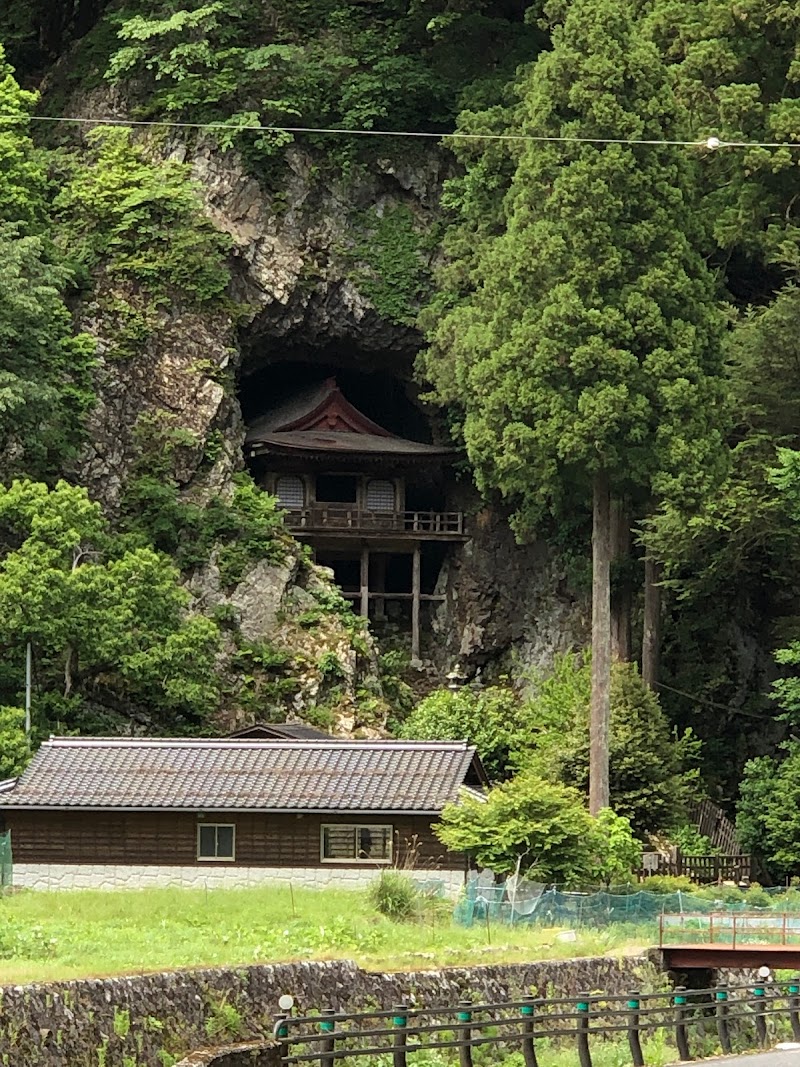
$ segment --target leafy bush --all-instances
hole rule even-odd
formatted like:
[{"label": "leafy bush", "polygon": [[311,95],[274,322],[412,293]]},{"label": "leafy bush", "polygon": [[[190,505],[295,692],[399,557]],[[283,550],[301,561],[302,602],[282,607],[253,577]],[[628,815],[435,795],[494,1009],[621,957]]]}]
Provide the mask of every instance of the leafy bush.
[{"label": "leafy bush", "polygon": [[745,766],[740,787],[740,799],[737,806],[737,830],[744,850],[753,852],[765,862],[771,875],[783,877],[796,872],[800,864],[800,741],[792,740],[783,745],[783,758],[760,757],[749,761]]},{"label": "leafy bush", "polygon": [[578,791],[573,788],[548,782],[528,772],[493,788],[483,800],[465,793],[459,803],[448,805],[434,829],[438,837],[450,850],[467,852],[479,865],[509,875],[519,869],[528,876],[545,882],[579,886],[625,876],[640,851],[633,841],[629,824],[612,813],[602,813],[596,820],[590,816]]},{"label": "leafy bush", "polygon": [[399,870],[387,869],[381,871],[378,876],[368,887],[368,896],[371,903],[382,915],[395,920],[403,920],[411,918],[415,912],[419,901],[419,893],[410,877]]},{"label": "leafy bush", "polygon": [[31,756],[30,745],[24,731],[25,712],[17,707],[0,706],[0,781],[19,776],[24,769]]},{"label": "leafy bush", "polygon": [[693,893],[699,889],[687,876],[659,875],[654,875],[645,879],[640,888],[645,891],[660,894],[687,893]]},{"label": "leafy bush", "polygon": [[[123,496],[124,521],[129,529],[143,534],[159,549],[172,555],[178,567],[184,572],[207,563],[215,549],[221,584],[228,589],[241,581],[248,569],[261,559],[278,564],[284,559],[291,542],[275,497],[258,488],[247,473],[234,476],[234,493],[230,500],[215,498],[204,507],[182,500],[176,484],[166,471],[159,476],[142,474],[131,481]],[[150,452],[147,448],[140,459],[143,467]]]},{"label": "leafy bush", "polygon": [[720,850],[711,844],[711,840],[706,836],[701,834],[695,825],[685,823],[672,832],[670,836],[672,844],[676,846],[686,855],[707,855],[720,854]]},{"label": "leafy bush", "polygon": [[205,1023],[205,1029],[208,1036],[215,1038],[226,1038],[230,1039],[240,1037],[244,1034],[245,1030],[242,1014],[236,1006],[230,1003],[223,997],[220,1001],[210,1003],[209,1008],[209,1013]]},{"label": "leafy bush", "polygon": [[770,907],[773,903],[772,897],[760,884],[753,882],[744,894],[744,900],[749,907],[759,908]]},{"label": "leafy bush", "polygon": [[523,716],[521,700],[511,689],[499,687],[492,687],[477,691],[464,687],[455,691],[444,689],[434,691],[417,705],[401,728],[400,736],[408,739],[431,740],[466,740],[475,746],[491,779],[501,781],[510,775],[511,755],[519,744],[519,724]]}]

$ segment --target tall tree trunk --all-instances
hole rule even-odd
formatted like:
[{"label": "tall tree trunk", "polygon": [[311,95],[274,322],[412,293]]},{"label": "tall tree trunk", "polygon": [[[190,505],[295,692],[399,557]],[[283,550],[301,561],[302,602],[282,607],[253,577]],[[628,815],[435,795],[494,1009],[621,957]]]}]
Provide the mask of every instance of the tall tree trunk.
[{"label": "tall tree trunk", "polygon": [[68,643],[65,654],[64,675],[64,698],[69,697],[72,691],[75,650],[72,644]]},{"label": "tall tree trunk", "polygon": [[620,572],[615,581],[611,601],[611,653],[614,660],[621,662],[630,662],[632,645],[631,624],[633,593],[630,571],[631,541],[631,527],[629,510],[626,501],[619,499],[612,501],[611,512],[611,547],[613,559],[621,564]]},{"label": "tall tree trunk", "polygon": [[590,718],[589,799],[589,812],[594,815],[609,804],[609,731],[610,709],[611,629],[610,608],[611,516],[609,477],[607,472],[602,471],[595,475],[593,490],[592,577],[592,666]]},{"label": "tall tree trunk", "polygon": [[649,688],[655,689],[658,681],[660,653],[661,605],[660,574],[660,563],[646,556],[645,564],[644,603],[642,643],[642,679]]}]

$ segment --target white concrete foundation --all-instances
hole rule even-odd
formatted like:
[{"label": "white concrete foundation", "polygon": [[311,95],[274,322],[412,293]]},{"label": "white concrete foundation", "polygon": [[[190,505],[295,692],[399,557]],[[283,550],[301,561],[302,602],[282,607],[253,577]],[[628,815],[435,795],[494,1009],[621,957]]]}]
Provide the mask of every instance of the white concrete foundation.
[{"label": "white concrete foundation", "polygon": [[[176,886],[201,889],[247,887],[272,884],[314,888],[324,887],[358,889],[365,887],[378,876],[381,868],[328,866],[308,868],[242,867],[231,865],[155,866],[68,864],[37,864],[15,863],[13,867],[13,887],[43,890],[96,889],[135,889],[153,887]],[[415,881],[429,883],[442,882],[446,896],[455,897],[464,885],[464,872],[450,870],[408,872]]]}]

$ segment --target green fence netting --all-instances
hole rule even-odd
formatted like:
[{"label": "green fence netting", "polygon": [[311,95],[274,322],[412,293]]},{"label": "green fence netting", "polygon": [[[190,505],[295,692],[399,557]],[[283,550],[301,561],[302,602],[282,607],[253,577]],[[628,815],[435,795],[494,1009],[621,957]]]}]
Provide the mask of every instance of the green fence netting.
[{"label": "green fence netting", "polygon": [[469,880],[455,906],[454,920],[465,927],[486,920],[511,924],[524,923],[573,929],[621,924],[657,924],[660,916],[735,914],[741,912],[778,912],[800,915],[800,891],[778,889],[771,892],[760,890],[766,901],[756,909],[746,893],[734,901],[722,890],[717,898],[710,892],[702,896],[690,892],[656,893],[625,886],[618,891],[570,892],[523,880],[491,881],[478,875]]},{"label": "green fence netting", "polygon": [[0,891],[10,889],[12,882],[12,861],[11,838],[10,832],[0,833]]}]

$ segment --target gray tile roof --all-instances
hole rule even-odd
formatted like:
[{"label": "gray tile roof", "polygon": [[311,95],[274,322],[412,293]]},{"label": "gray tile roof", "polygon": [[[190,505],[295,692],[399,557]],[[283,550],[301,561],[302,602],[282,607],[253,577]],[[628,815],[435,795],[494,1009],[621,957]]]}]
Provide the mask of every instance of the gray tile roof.
[{"label": "gray tile roof", "polygon": [[0,793],[0,809],[185,809],[217,811],[311,811],[436,813],[456,798],[473,765],[474,749],[463,742],[376,741],[262,741],[82,738],[56,738],[44,743],[13,789]]}]

